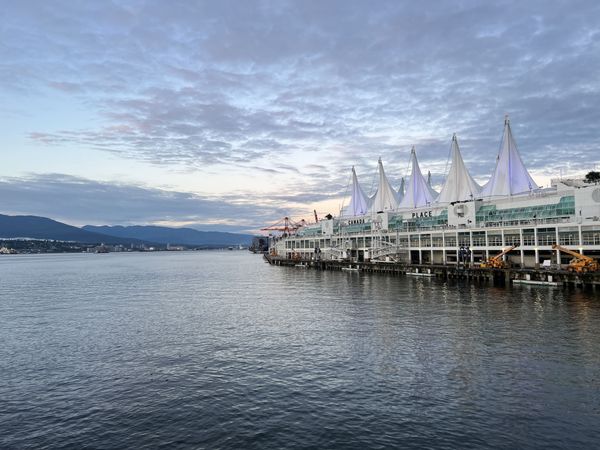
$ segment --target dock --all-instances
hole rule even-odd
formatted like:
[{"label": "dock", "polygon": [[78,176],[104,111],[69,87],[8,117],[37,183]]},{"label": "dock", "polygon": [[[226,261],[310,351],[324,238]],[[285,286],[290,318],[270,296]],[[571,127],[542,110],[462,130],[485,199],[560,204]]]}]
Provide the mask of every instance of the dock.
[{"label": "dock", "polygon": [[563,287],[567,286],[593,288],[600,287],[600,272],[584,273],[574,273],[566,270],[542,268],[538,269],[505,268],[501,269],[483,268],[476,265],[462,264],[443,265],[427,264],[410,264],[395,262],[371,261],[360,262],[337,260],[294,260],[265,254],[264,258],[270,265],[295,267],[300,264],[306,268],[317,270],[340,271],[386,274],[392,275],[444,279],[460,279],[485,282],[491,282],[508,286],[512,284],[518,284],[554,287]]}]

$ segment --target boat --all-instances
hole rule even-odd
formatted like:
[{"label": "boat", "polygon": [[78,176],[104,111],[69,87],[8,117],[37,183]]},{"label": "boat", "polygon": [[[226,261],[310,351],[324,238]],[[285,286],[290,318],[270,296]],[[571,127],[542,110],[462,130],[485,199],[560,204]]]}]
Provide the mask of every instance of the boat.
[{"label": "boat", "polygon": [[420,272],[419,269],[417,269],[413,272],[406,272],[407,277],[408,276],[427,277],[435,277],[435,274],[433,274],[429,271],[425,272]]},{"label": "boat", "polygon": [[410,152],[410,174],[402,180],[400,188],[395,191],[384,170],[382,159],[378,160],[378,184],[374,195],[367,196],[359,182],[355,167],[351,169],[347,206],[341,208],[338,217],[329,216],[311,224],[302,222],[292,227],[286,217],[284,234],[270,239],[270,254],[282,259],[327,260],[354,263],[391,261],[412,265],[468,265],[472,268],[489,261],[499,254],[504,266],[518,268],[538,268],[548,260],[559,269],[568,267],[573,251],[597,259],[600,255],[600,185],[580,179],[553,179],[547,188],[540,187],[529,173],[517,148],[508,117],[505,117],[502,140],[493,172],[485,185],[478,184],[470,174],[463,160],[456,134],[451,137],[449,169],[439,193],[432,188],[430,174],[424,175],[420,168],[415,147]]},{"label": "boat", "polygon": [[551,281],[527,280],[519,279],[515,279],[511,281],[514,284],[535,285],[540,286],[559,287],[562,283]]}]

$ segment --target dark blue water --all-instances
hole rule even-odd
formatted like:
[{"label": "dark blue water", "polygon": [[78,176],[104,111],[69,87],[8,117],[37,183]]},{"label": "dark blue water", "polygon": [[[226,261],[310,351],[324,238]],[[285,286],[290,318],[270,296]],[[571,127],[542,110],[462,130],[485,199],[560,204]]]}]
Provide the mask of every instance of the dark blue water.
[{"label": "dark blue water", "polygon": [[600,444],[600,299],[597,293],[544,288],[498,288],[409,278],[270,267],[259,257],[241,252],[200,252],[192,253],[13,256],[0,257],[0,448],[391,448],[598,448]]}]

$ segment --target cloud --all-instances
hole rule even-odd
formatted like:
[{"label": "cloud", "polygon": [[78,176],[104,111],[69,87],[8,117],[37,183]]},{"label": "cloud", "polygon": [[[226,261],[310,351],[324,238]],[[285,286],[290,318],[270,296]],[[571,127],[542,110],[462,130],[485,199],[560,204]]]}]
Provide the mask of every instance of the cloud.
[{"label": "cloud", "polygon": [[195,171],[210,166],[243,167],[286,182],[285,193],[275,189],[269,196],[285,202],[308,202],[339,195],[345,185],[349,168],[354,164],[368,186],[380,155],[394,184],[406,173],[410,149],[415,144],[423,172],[431,171],[436,184],[442,183],[452,133],[457,131],[465,160],[473,175],[485,180],[493,169],[505,112],[511,114],[514,134],[527,166],[534,172],[554,171],[561,160],[573,170],[584,170],[598,160],[600,109],[600,24],[600,4],[592,0],[563,3],[501,1],[427,4],[389,1],[256,1],[240,2],[169,3],[150,0],[123,4],[84,2],[13,2],[5,7],[5,20],[0,31],[0,89],[16,98],[47,95],[50,90],[80,102],[98,118],[87,126],[34,126],[27,136],[40,146],[73,144],[163,166],[184,165]]},{"label": "cloud", "polygon": [[2,200],[2,212],[8,214],[26,214],[46,216],[78,225],[91,224],[150,224],[157,223],[177,225],[190,224],[203,229],[214,227],[222,227],[232,230],[249,230],[259,228],[265,224],[265,217],[277,217],[285,215],[288,211],[274,205],[249,202],[243,203],[233,198],[208,198],[183,192],[161,190],[142,186],[101,182],[60,174],[45,174],[22,178],[0,179],[0,196]]}]

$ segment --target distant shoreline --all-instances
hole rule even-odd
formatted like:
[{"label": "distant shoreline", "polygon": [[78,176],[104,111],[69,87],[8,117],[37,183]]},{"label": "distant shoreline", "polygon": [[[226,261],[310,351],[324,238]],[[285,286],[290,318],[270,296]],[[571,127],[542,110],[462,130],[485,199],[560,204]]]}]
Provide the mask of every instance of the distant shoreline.
[{"label": "distant shoreline", "polygon": [[197,251],[216,250],[248,250],[247,246],[233,246],[225,244],[213,245],[192,246],[188,245],[164,245],[160,244],[154,245],[148,245],[144,244],[127,246],[122,244],[110,245],[93,243],[93,244],[68,241],[33,239],[13,239],[2,238],[0,241],[0,256],[6,256],[22,254],[77,254],[81,253],[92,254],[117,253],[143,253]]}]

